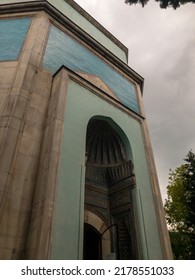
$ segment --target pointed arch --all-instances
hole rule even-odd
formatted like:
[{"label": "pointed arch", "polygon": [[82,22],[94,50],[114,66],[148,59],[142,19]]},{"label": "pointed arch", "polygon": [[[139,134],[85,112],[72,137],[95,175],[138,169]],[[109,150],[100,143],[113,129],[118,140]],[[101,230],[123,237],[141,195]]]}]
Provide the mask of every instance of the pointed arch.
[{"label": "pointed arch", "polygon": [[101,237],[101,249],[102,259],[106,259],[107,257],[111,252],[111,237],[110,230],[107,230],[108,226],[106,224],[99,216],[94,213],[90,211],[85,209],[84,216],[84,224],[87,224],[93,227],[98,232]]}]

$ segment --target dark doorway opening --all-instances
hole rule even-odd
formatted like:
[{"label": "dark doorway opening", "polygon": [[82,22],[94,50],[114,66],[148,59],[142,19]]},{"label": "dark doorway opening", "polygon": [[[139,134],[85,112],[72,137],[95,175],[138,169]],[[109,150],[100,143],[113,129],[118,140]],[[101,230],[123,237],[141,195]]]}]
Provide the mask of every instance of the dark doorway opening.
[{"label": "dark doorway opening", "polygon": [[99,232],[92,226],[88,224],[85,223],[84,226],[84,242],[83,259],[86,260],[98,260],[102,259],[101,248],[101,236]]}]

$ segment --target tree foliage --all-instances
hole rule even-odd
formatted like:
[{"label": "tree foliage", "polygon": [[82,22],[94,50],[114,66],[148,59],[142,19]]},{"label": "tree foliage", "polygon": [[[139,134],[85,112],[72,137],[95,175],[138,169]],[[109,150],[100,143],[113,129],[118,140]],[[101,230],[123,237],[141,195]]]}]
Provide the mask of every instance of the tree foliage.
[{"label": "tree foliage", "polygon": [[[175,9],[176,9],[182,5],[188,3],[195,3],[195,0],[154,0],[158,2],[159,2],[160,8],[164,8],[171,7]],[[125,0],[125,3],[128,4],[132,5],[133,4],[141,4],[143,8],[146,4],[147,4],[149,0]]]},{"label": "tree foliage", "polygon": [[179,260],[184,260],[193,259],[192,255],[191,254],[192,250],[193,250],[191,242],[191,234],[183,232],[171,231],[169,233],[171,242],[172,250],[174,259]]},{"label": "tree foliage", "polygon": [[[176,259],[195,259],[195,199],[195,155],[190,151],[184,160],[186,162],[179,167],[175,169],[175,171],[170,170],[169,184],[167,188],[167,193],[168,197],[165,201],[165,206],[164,206],[166,218],[168,224],[170,229],[171,234],[170,234],[173,252]],[[178,249],[177,243],[180,244]]]}]

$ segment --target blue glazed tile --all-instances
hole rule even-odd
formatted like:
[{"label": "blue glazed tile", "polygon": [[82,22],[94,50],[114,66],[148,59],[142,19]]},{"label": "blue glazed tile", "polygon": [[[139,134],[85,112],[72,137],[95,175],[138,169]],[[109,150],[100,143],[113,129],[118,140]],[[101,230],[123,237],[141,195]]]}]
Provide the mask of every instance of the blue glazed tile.
[{"label": "blue glazed tile", "polygon": [[135,86],[130,82],[113,69],[100,58],[66,34],[61,31],[52,25],[51,29],[45,54],[43,63],[45,67],[53,73],[54,73],[63,65],[64,65],[74,71],[78,71],[87,73],[91,75],[95,75],[99,77],[117,96],[122,103],[137,113],[139,113],[139,111],[136,93]]},{"label": "blue glazed tile", "polygon": [[16,19],[8,19],[0,20],[0,61],[9,60],[16,60],[18,57],[25,38],[31,21],[31,18],[20,18]]}]

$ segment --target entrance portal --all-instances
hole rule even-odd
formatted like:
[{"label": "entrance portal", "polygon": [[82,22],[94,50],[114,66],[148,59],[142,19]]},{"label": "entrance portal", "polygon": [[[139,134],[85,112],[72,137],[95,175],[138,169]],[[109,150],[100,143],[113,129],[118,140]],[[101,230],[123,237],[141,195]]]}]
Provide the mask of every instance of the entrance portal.
[{"label": "entrance portal", "polygon": [[101,236],[100,234],[94,227],[90,225],[85,223],[84,226],[84,242],[83,259],[86,260],[98,260],[102,259],[101,246]]},{"label": "entrance portal", "polygon": [[97,218],[93,219],[93,224],[89,223],[85,225],[84,238],[84,259],[106,259],[110,257],[108,253],[107,246],[101,246],[105,235],[100,236],[110,225],[116,225],[116,227],[110,229],[110,250],[111,255],[121,259],[136,259],[136,244],[134,220],[132,194],[132,190],[135,186],[135,178],[133,170],[133,163],[130,156],[129,141],[116,123],[109,119],[97,119],[93,118],[88,123],[86,139],[86,162],[85,185],[85,211],[91,212],[102,220],[107,227],[104,230],[98,226],[99,223]]}]

